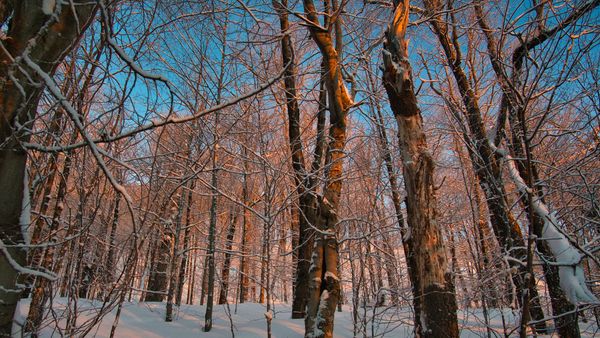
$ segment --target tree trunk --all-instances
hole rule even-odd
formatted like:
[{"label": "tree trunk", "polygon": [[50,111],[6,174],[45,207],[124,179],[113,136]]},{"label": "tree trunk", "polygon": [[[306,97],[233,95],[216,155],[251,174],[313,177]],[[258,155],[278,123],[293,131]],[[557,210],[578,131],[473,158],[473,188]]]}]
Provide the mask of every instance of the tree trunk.
[{"label": "tree trunk", "polygon": [[[426,10],[433,17],[430,23],[442,47],[457,84],[464,105],[466,109],[464,114],[472,137],[466,137],[470,156],[481,186],[485,193],[492,226],[502,250],[502,254],[513,257],[518,261],[526,259],[527,254],[526,246],[518,223],[511,214],[506,192],[497,158],[490,145],[482,118],[477,96],[473,90],[461,65],[461,48],[458,44],[458,39],[451,40],[448,24],[442,17],[441,13],[444,7],[439,0],[426,0],[425,4]],[[515,269],[512,280],[516,288],[518,300],[522,299],[523,290],[528,289],[532,303],[530,307],[531,318],[539,321],[537,329],[542,331],[545,329],[544,314],[539,301],[538,292],[534,282],[527,286],[524,281],[528,271],[524,265],[515,263],[511,258],[509,262],[511,269]]]},{"label": "tree trunk", "polygon": [[[182,248],[182,257],[181,264],[179,270],[178,284],[177,291],[176,303],[179,307],[181,304],[183,292],[183,288],[185,281],[186,271],[188,263],[188,256],[189,258],[188,248],[190,239],[191,225],[190,227],[191,215],[191,211],[193,199],[194,182],[193,181],[190,183],[190,187],[188,191],[188,195],[186,207],[186,216],[183,247]],[[188,273],[190,276],[190,283],[188,283],[188,288],[193,288],[192,278],[192,274]]]},{"label": "tree trunk", "polygon": [[[192,260],[190,261],[191,265],[190,264],[191,271],[187,297],[186,298],[186,304],[191,305],[193,304],[194,297],[194,293],[196,281],[197,255],[194,255]],[[193,246],[197,247],[198,243],[197,238],[193,238],[193,240],[192,241],[196,244]]]},{"label": "tree trunk", "polygon": [[[316,206],[316,226],[319,232],[315,239],[311,260],[310,277],[309,281],[310,291],[305,322],[305,337],[333,337],[335,311],[339,301],[340,291],[340,281],[338,267],[338,244],[336,236],[336,227],[338,223],[338,217],[337,213],[342,188],[344,152],[346,140],[346,121],[348,112],[353,103],[343,81],[340,63],[342,48],[341,19],[338,15],[332,25],[336,33],[335,46],[330,31],[320,29],[318,14],[312,0],[304,0],[304,8],[307,19],[313,24],[309,26],[310,35],[319,48],[323,58],[325,79],[324,84],[327,91],[330,115],[329,141],[328,145],[326,179],[322,197],[318,196]],[[326,9],[337,13],[342,11],[334,0],[331,7]],[[330,13],[325,13],[326,18],[331,18]]]},{"label": "tree trunk", "polygon": [[260,287],[259,298],[258,302],[261,304],[264,304],[266,299],[266,288],[268,288],[268,282],[266,278],[267,268],[267,253],[268,247],[267,236],[268,234],[266,221],[263,226],[263,231],[261,243],[260,266],[260,270],[261,272],[260,277],[260,281],[259,285]]},{"label": "tree trunk", "polygon": [[[86,29],[95,10],[96,5],[91,3],[83,5],[78,1],[74,1],[75,14],[70,4],[62,5],[55,10],[56,16],[47,15],[42,9],[41,1],[14,1],[4,4],[6,13],[13,13],[3,42],[4,52],[0,54],[0,124],[0,177],[0,247],[2,251],[0,259],[0,302],[0,335],[10,335],[15,310],[20,293],[16,285],[19,269],[9,262],[9,259],[21,266],[26,265],[26,250],[15,245],[25,244],[25,232],[29,224],[21,224],[21,216],[27,205],[23,205],[24,192],[28,192],[28,187],[24,186],[27,153],[19,145],[20,141],[28,141],[29,135],[21,128],[16,128],[17,132],[13,133],[15,122],[23,126],[30,126],[30,119],[35,117],[37,106],[44,87],[38,84],[43,82],[37,73],[31,72],[24,59],[19,59],[28,48],[26,58],[38,64],[43,72],[52,74],[68,52],[75,46],[82,33]],[[50,27],[41,29],[47,22]],[[13,72],[17,67],[22,70]],[[15,65],[14,59],[20,60]]]},{"label": "tree trunk", "polygon": [[207,293],[208,289],[208,262],[209,260],[208,253],[205,257],[202,272],[201,288],[200,305],[204,305],[205,303]]},{"label": "tree trunk", "polygon": [[116,233],[119,223],[120,203],[122,196],[118,191],[113,212],[113,217],[112,224],[109,237],[109,247],[107,257],[107,264],[108,270],[104,272],[107,274],[106,278],[107,282],[111,285],[115,282],[114,270],[115,262],[116,238]]},{"label": "tree trunk", "polygon": [[217,153],[218,145],[215,145],[213,152],[213,166],[211,184],[211,189],[212,195],[211,200],[210,219],[208,243],[207,262],[208,275],[207,282],[207,301],[205,315],[205,323],[203,329],[204,332],[209,332],[212,328],[212,321],[214,298],[215,266],[215,250],[217,218],[218,182]]},{"label": "tree trunk", "polygon": [[162,230],[161,228],[162,233],[157,242],[158,247],[156,253],[152,266],[148,283],[147,292],[145,299],[146,302],[162,302],[164,299],[167,292],[168,282],[167,276],[170,262],[173,243],[173,234],[170,228],[171,224],[166,224]]},{"label": "tree trunk", "polygon": [[[240,263],[240,271],[241,275],[240,282],[239,303],[243,303],[247,301],[248,297],[250,282],[249,275],[250,271],[249,267],[250,251],[249,247],[251,239],[250,227],[251,223],[250,212],[248,209],[250,204],[248,186],[248,164],[246,160],[244,160],[244,169],[242,187],[242,195],[244,206],[243,212],[242,235],[241,251],[242,253]],[[247,154],[246,148],[244,148],[245,157]]]},{"label": "tree trunk", "polygon": [[409,1],[405,0],[395,8],[394,18],[385,35],[384,50],[384,69],[383,82],[389,97],[390,104],[398,125],[399,144],[403,162],[404,181],[407,194],[407,219],[414,251],[415,263],[411,270],[418,276],[415,298],[421,298],[420,322],[415,325],[415,332],[417,337],[458,337],[457,309],[455,293],[448,271],[444,242],[441,230],[436,221],[436,205],[433,174],[434,162],[427,149],[426,139],[422,124],[422,119],[413,88],[411,65],[408,61],[407,42],[404,38],[409,16]]},{"label": "tree trunk", "polygon": [[[297,73],[287,11],[287,0],[281,2],[273,0],[273,5],[279,16],[281,31],[283,35],[281,43],[282,62],[286,67],[284,80],[288,121],[288,135],[293,167],[295,173],[294,180],[296,187],[298,199],[298,210],[299,214],[298,223],[298,244],[293,249],[297,258],[295,273],[294,291],[292,307],[292,319],[305,318],[308,296],[309,273],[311,252],[313,245],[314,232],[312,226],[315,225],[314,193],[314,188],[305,165],[304,154],[300,128],[300,111],[297,96],[296,79]],[[324,113],[319,106],[317,131],[318,135],[312,171],[313,174],[318,170],[322,152],[321,132],[324,125]]]},{"label": "tree trunk", "polygon": [[181,233],[182,218],[185,206],[186,198],[186,185],[184,184],[179,198],[177,212],[174,220],[175,224],[174,243],[172,248],[169,272],[170,280],[167,295],[167,300],[165,321],[170,323],[173,319],[173,304],[177,286],[178,284],[179,271],[177,268],[179,261],[179,245]]},{"label": "tree trunk", "polygon": [[232,209],[229,216],[230,218],[230,223],[228,228],[226,240],[225,255],[221,276],[221,285],[219,297],[218,304],[227,304],[227,297],[229,286],[229,272],[231,264],[231,259],[233,243],[237,222],[238,213],[233,210]]}]

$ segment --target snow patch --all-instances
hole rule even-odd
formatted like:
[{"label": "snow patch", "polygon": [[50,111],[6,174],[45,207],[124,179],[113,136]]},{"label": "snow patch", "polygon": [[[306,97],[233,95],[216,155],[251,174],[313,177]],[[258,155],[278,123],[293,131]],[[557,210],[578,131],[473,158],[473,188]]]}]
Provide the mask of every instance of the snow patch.
[{"label": "snow patch", "polygon": [[329,271],[328,270],[325,274],[325,278],[331,278],[337,281],[338,280],[339,280],[338,276],[335,274]]},{"label": "snow patch", "polygon": [[[202,332],[200,323],[204,323],[204,312],[207,306],[182,304],[177,318],[171,323],[164,322],[165,303],[152,303],[123,302],[121,315],[114,337],[175,338],[216,338],[231,337],[230,320],[225,307],[215,307],[213,314],[213,329],[209,332]],[[378,314],[380,320],[368,322],[369,337],[372,329],[375,337],[402,338],[413,337],[412,309],[408,307],[391,307]],[[238,304],[238,310],[232,317],[235,327],[235,336],[242,338],[265,338],[267,334],[263,315],[265,311],[264,304],[250,303]],[[102,321],[92,321],[93,316],[100,313],[103,302],[79,299],[77,305],[78,312],[77,328],[90,326],[97,323],[89,335],[98,338],[109,338],[117,308],[107,309]],[[305,331],[304,321],[289,318],[292,310],[289,304],[276,302],[278,316],[273,317],[272,326],[273,337],[304,337]],[[486,331],[482,309],[458,310],[462,338],[484,337]],[[333,337],[344,338],[363,337],[362,330],[357,334],[353,332],[353,315],[350,306],[344,306],[345,312],[336,312]],[[490,327],[497,333],[503,332],[503,320],[510,330],[519,324],[517,314],[508,309],[501,310],[489,308]],[[68,298],[55,297],[53,301],[53,309],[56,313],[56,319],[62,328],[66,323],[66,313],[71,309]],[[21,325],[26,319],[31,299],[22,299],[18,305],[14,327],[15,337],[20,337]],[[55,337],[59,336],[54,319],[50,314],[40,333],[40,337]],[[581,322],[581,337],[592,337],[597,334],[597,328],[593,320],[586,324]],[[309,336],[322,333],[319,329],[309,331]]]},{"label": "snow patch", "polygon": [[42,10],[45,15],[51,15],[55,12],[54,11],[56,5],[56,1],[54,0],[44,0],[42,4]]}]

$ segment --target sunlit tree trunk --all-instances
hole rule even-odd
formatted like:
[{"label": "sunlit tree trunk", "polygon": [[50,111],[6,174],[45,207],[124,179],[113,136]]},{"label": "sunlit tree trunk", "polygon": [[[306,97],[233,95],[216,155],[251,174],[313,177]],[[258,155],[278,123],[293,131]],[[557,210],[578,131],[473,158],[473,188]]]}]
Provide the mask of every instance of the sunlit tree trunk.
[{"label": "sunlit tree trunk", "polygon": [[[330,31],[321,29],[316,7],[312,0],[304,0],[304,10],[309,23],[309,32],[319,49],[323,58],[325,79],[324,83],[327,91],[330,115],[330,121],[326,176],[326,181],[322,197],[318,196],[316,207],[317,212],[316,225],[318,232],[316,236],[312,254],[309,283],[310,291],[305,322],[305,337],[324,337],[328,338],[333,336],[334,317],[340,294],[340,279],[338,269],[338,244],[336,236],[336,227],[338,223],[338,211],[343,179],[343,171],[344,151],[346,140],[346,132],[347,114],[353,102],[343,81],[340,63],[340,56],[342,45],[340,9],[336,0],[325,3],[326,10],[331,12],[325,13],[326,21],[330,21],[336,33],[335,45]],[[331,17],[330,13],[338,13]]]},{"label": "sunlit tree trunk", "polygon": [[411,271],[417,275],[418,284],[413,289],[418,292],[413,297],[421,299],[420,322],[415,325],[415,334],[419,337],[458,337],[457,307],[454,289],[447,265],[444,240],[436,218],[436,203],[434,187],[434,161],[428,151],[421,115],[413,87],[411,66],[408,60],[407,42],[404,38],[409,16],[409,1],[405,0],[396,7],[393,20],[386,33],[384,47],[384,69],[383,82],[389,97],[390,104],[397,121],[400,150],[402,156],[404,179],[407,196],[407,220],[414,252],[415,261]]},{"label": "sunlit tree trunk", "polygon": [[[283,64],[286,68],[284,80],[288,121],[288,135],[294,173],[294,182],[296,186],[298,199],[297,204],[298,213],[297,244],[293,249],[297,259],[296,263],[292,312],[292,318],[304,318],[306,313],[306,307],[308,299],[308,293],[310,258],[313,242],[314,232],[312,227],[315,223],[314,198],[313,192],[314,187],[311,183],[305,164],[304,152],[300,128],[300,112],[297,94],[296,81],[297,71],[287,12],[287,0],[280,1],[273,1],[273,5],[279,15],[281,31],[283,35],[281,42],[281,51]],[[319,140],[315,151],[315,161],[320,160]],[[321,128],[317,127],[318,132],[323,129],[321,124]]]},{"label": "sunlit tree trunk", "polygon": [[[543,194],[540,187],[533,183],[539,181],[538,169],[529,146],[529,141],[534,135],[526,135],[527,122],[525,108],[528,104],[522,101],[528,99],[517,92],[524,86],[521,79],[524,75],[523,65],[528,53],[589,12],[600,5],[600,1],[589,1],[574,9],[564,20],[560,21],[551,29],[545,27],[546,23],[544,17],[545,3],[537,4],[536,9],[538,16],[536,22],[538,30],[536,34],[521,41],[512,53],[512,73],[510,77],[504,66],[502,52],[499,48],[498,42],[488,24],[481,5],[481,1],[476,1],[474,8],[478,24],[486,39],[488,54],[494,71],[503,93],[501,101],[499,123],[505,123],[507,116],[510,127],[510,137],[508,141],[513,157],[519,159],[528,159],[517,161],[517,168],[520,175],[533,190],[532,194],[543,201]],[[545,263],[543,267],[550,295],[557,330],[562,337],[580,337],[577,319],[576,307],[568,301],[560,285],[560,279],[557,267]],[[539,238],[543,237],[544,220],[537,217],[532,209],[531,198],[525,197],[519,199],[524,207],[531,227],[533,227],[533,233]],[[540,254],[550,260],[555,259],[545,240],[536,244]],[[497,135],[496,145],[500,140],[500,135]]]},{"label": "sunlit tree trunk", "polygon": [[[471,159],[480,184],[486,196],[491,223],[501,248],[503,255],[508,255],[520,260],[525,260],[527,256],[526,244],[518,222],[511,214],[504,183],[497,157],[491,147],[483,121],[478,98],[469,81],[462,66],[462,51],[458,41],[456,24],[454,16],[450,15],[451,23],[449,23],[443,18],[441,13],[445,8],[443,3],[438,0],[426,0],[425,5],[427,13],[432,16],[430,24],[441,45],[459,90],[465,108],[464,115],[471,134],[466,139]],[[534,283],[526,283],[527,271],[526,266],[516,263],[511,259],[508,264],[517,271],[512,275],[517,294],[517,299],[520,303],[523,297],[523,291],[527,289],[530,296],[531,303],[529,307],[531,318],[538,321],[536,328],[540,330],[545,330],[544,314],[540,303],[537,289]]]}]

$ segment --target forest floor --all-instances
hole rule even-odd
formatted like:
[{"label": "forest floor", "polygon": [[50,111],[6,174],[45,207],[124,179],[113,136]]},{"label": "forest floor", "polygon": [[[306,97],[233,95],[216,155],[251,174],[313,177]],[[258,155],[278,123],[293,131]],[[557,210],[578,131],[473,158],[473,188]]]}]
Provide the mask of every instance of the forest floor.
[{"label": "forest floor", "polygon": [[[114,337],[134,337],[147,338],[170,337],[178,338],[199,337],[214,338],[218,337],[261,338],[266,337],[267,326],[265,316],[266,308],[264,304],[249,303],[234,305],[214,305],[213,329],[209,332],[203,332],[205,306],[183,305],[179,309],[175,308],[175,320],[170,323],[165,323],[165,303],[124,303]],[[412,327],[411,313],[407,309],[389,308],[375,308],[375,321],[366,322],[366,335],[359,333],[356,337],[390,337],[394,338],[411,337]],[[290,320],[291,308],[289,304],[275,304],[272,325],[273,338],[302,337],[304,332],[304,320]],[[39,337],[60,337],[65,335],[59,327],[65,329],[67,299],[62,298],[54,301],[53,311],[47,313],[46,324]],[[486,337],[486,327],[480,310],[459,311],[459,323],[462,337]],[[79,299],[77,303],[77,327],[92,327],[93,319],[99,314],[102,302]],[[343,312],[336,313],[334,338],[353,338],[353,329],[351,307],[345,307]],[[117,310],[116,308],[102,317],[101,325],[96,325],[85,335],[89,337],[109,337]],[[493,309],[490,317],[491,327],[497,332],[491,336],[503,337],[502,312]],[[594,337],[600,335],[594,319],[590,318],[587,323],[581,322],[582,337]],[[23,300],[19,305],[16,322],[23,323],[29,307],[29,300]],[[516,327],[518,317],[509,310],[504,310],[504,320],[507,326]],[[373,318],[373,308],[369,307],[361,311],[360,318]],[[13,327],[13,337],[21,337],[19,324]],[[79,337],[83,335],[83,331],[76,331],[72,336]],[[511,337],[517,335],[516,331],[512,331]],[[546,335],[538,337],[553,337],[556,335]],[[61,323],[57,328],[56,322]]]}]

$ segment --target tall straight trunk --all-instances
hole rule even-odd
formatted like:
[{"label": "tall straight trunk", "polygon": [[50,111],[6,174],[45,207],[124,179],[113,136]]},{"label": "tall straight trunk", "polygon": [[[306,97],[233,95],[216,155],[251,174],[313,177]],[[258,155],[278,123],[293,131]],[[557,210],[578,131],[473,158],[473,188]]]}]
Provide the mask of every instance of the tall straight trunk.
[{"label": "tall straight trunk", "polygon": [[261,242],[260,269],[261,272],[260,277],[260,281],[259,285],[260,289],[258,302],[262,304],[265,303],[266,297],[266,288],[268,288],[266,276],[267,270],[267,248],[268,244],[267,239],[267,224],[265,223],[263,227],[263,233]]},{"label": "tall straight trunk", "polygon": [[181,234],[182,218],[185,207],[186,197],[186,184],[183,184],[181,194],[179,198],[177,212],[175,219],[175,224],[174,243],[172,248],[169,272],[169,285],[167,295],[167,300],[165,321],[170,323],[173,319],[173,305],[177,290],[176,289],[178,285],[179,270],[177,268],[180,260],[179,245]]},{"label": "tall straight trunk", "polygon": [[[278,252],[278,256],[281,260],[279,273],[280,273],[279,279],[281,284],[282,290],[282,296],[279,298],[282,298],[284,303],[288,304],[288,276],[287,271],[288,273],[287,259],[285,253],[287,250],[287,244],[286,233],[287,229],[282,225],[279,231]],[[277,278],[273,278],[274,282]],[[293,223],[293,220],[288,223]]]},{"label": "tall straight trunk", "polygon": [[224,261],[221,276],[221,286],[219,295],[218,304],[226,304],[229,286],[229,272],[231,265],[231,260],[233,243],[237,224],[238,213],[233,210],[232,209],[229,216],[230,222],[227,232]]},{"label": "tall straight trunk", "polygon": [[407,219],[411,235],[415,260],[411,271],[417,275],[418,285],[412,289],[418,292],[412,296],[421,299],[420,320],[415,326],[415,334],[419,337],[458,337],[457,305],[454,289],[447,265],[444,241],[441,230],[436,220],[436,203],[434,185],[434,161],[428,151],[426,139],[422,123],[422,118],[414,91],[411,66],[408,61],[407,42],[404,38],[409,16],[409,1],[405,0],[396,7],[393,20],[385,35],[383,58],[384,62],[383,82],[398,125],[399,146],[403,161],[404,182],[407,194]]},{"label": "tall straight trunk", "polygon": [[214,299],[215,267],[215,250],[217,218],[218,181],[217,157],[216,152],[219,146],[215,145],[212,156],[213,167],[211,177],[211,190],[212,194],[211,201],[210,218],[208,244],[207,261],[208,276],[207,281],[207,301],[205,315],[205,323],[203,329],[204,332],[209,332],[212,328],[212,322]]},{"label": "tall straight trunk", "polygon": [[141,285],[143,290],[139,301],[145,301],[150,293],[146,291],[148,287],[146,286],[151,284],[151,279],[154,277],[153,272],[155,268],[156,257],[158,250],[158,234],[154,233],[150,235],[150,240],[144,262],[144,268],[147,274],[147,279],[142,281]]},{"label": "tall straight trunk", "polygon": [[206,255],[204,261],[202,272],[201,288],[200,305],[204,305],[205,303],[207,293],[208,289],[208,265],[209,257],[207,253]]},{"label": "tall straight trunk", "polygon": [[168,272],[173,243],[173,234],[169,228],[165,226],[157,242],[158,247],[156,252],[155,259],[152,270],[151,269],[145,300],[147,302],[162,302],[164,299],[168,289],[168,280],[167,276]]},{"label": "tall straight trunk", "polygon": [[[279,1],[274,0],[273,5],[278,14],[280,21],[280,28],[283,35],[281,42],[281,51],[283,63],[286,67],[284,80],[288,121],[288,135],[292,161],[292,166],[294,170],[294,182],[296,187],[298,199],[298,228],[297,232],[298,242],[293,248],[296,257],[294,289],[291,318],[295,319],[304,318],[309,295],[308,291],[310,260],[314,234],[313,227],[315,223],[315,199],[313,194],[315,187],[306,167],[300,128],[300,111],[297,97],[296,78],[297,74],[290,28],[288,19],[287,0]],[[322,143],[322,131],[324,127],[324,111],[322,102],[325,98],[321,87],[317,129],[317,140],[311,173],[315,174],[319,169],[323,150]]]},{"label": "tall straight trunk", "polygon": [[390,287],[390,295],[391,305],[395,306],[399,305],[400,300],[399,296],[400,288],[398,281],[398,274],[396,266],[397,262],[394,251],[389,238],[387,234],[383,234],[383,247],[385,250],[384,254],[385,256],[385,268],[388,284],[389,289]]},{"label": "tall straight trunk", "polygon": [[[14,314],[19,297],[16,283],[20,270],[17,266],[25,266],[27,252],[21,245],[26,243],[26,232],[29,224],[21,224],[21,215],[28,206],[23,204],[28,187],[24,187],[27,155],[20,145],[20,141],[28,141],[29,135],[23,130],[31,127],[31,118],[35,117],[39,100],[44,89],[40,75],[33,71],[26,64],[27,59],[39,64],[40,69],[44,72],[52,74],[65,57],[76,45],[78,40],[89,24],[96,7],[94,3],[79,1],[58,6],[55,10],[55,15],[49,15],[44,12],[41,1],[12,1],[4,3],[6,18],[12,13],[3,42],[3,51],[0,55],[0,143],[0,212],[0,272],[0,321],[0,335],[10,336]],[[28,128],[17,128],[15,123]],[[20,58],[27,49],[27,56]],[[47,29],[41,29],[47,24]]]},{"label": "tall straight trunk", "polygon": [[[184,236],[184,240],[182,248],[182,255],[181,264],[179,270],[178,284],[177,289],[176,303],[179,307],[181,305],[184,283],[185,283],[186,271],[188,263],[188,259],[189,255],[188,250],[191,232],[191,228],[190,224],[191,220],[191,211],[193,199],[194,182],[192,181],[189,188],[188,193],[186,207],[185,227]],[[188,283],[188,289],[193,288],[193,283]],[[190,282],[192,274],[188,273],[190,277]]]},{"label": "tall straight trunk", "polygon": [[[298,248],[299,244],[299,225],[300,215],[299,206],[294,203],[290,207],[291,211],[290,213],[291,218],[290,222],[291,236],[292,260],[291,264],[292,270],[292,297],[294,300],[296,293],[296,284],[295,282],[297,278],[297,267],[299,256],[298,254],[299,252]],[[292,305],[292,316],[294,313],[294,309]]]},{"label": "tall straight trunk", "polygon": [[109,271],[104,272],[107,274],[106,278],[109,284],[114,283],[115,279],[113,267],[115,266],[116,234],[117,229],[119,224],[120,202],[122,198],[121,194],[117,192],[115,204],[113,212],[113,216],[111,228],[109,236],[108,252],[107,257],[107,265]]},{"label": "tall straight trunk", "polygon": [[250,228],[251,224],[250,209],[249,211],[250,201],[248,187],[248,161],[246,160],[247,152],[246,148],[244,146],[244,167],[242,193],[242,198],[244,204],[242,226],[242,236],[241,251],[242,253],[240,263],[240,270],[241,276],[240,281],[239,302],[243,303],[247,301],[248,297],[250,282],[249,274],[250,274],[249,264],[250,256],[250,250],[249,245],[251,238]]},{"label": "tall straight trunk", "polygon": [[[190,269],[191,271],[190,276],[190,280],[188,284],[189,285],[188,289],[188,293],[186,299],[186,304],[191,305],[193,304],[194,297],[194,293],[196,281],[197,255],[194,255],[192,260],[190,260]],[[198,243],[197,238],[194,238],[192,241],[196,244],[193,246],[197,247]]]}]

